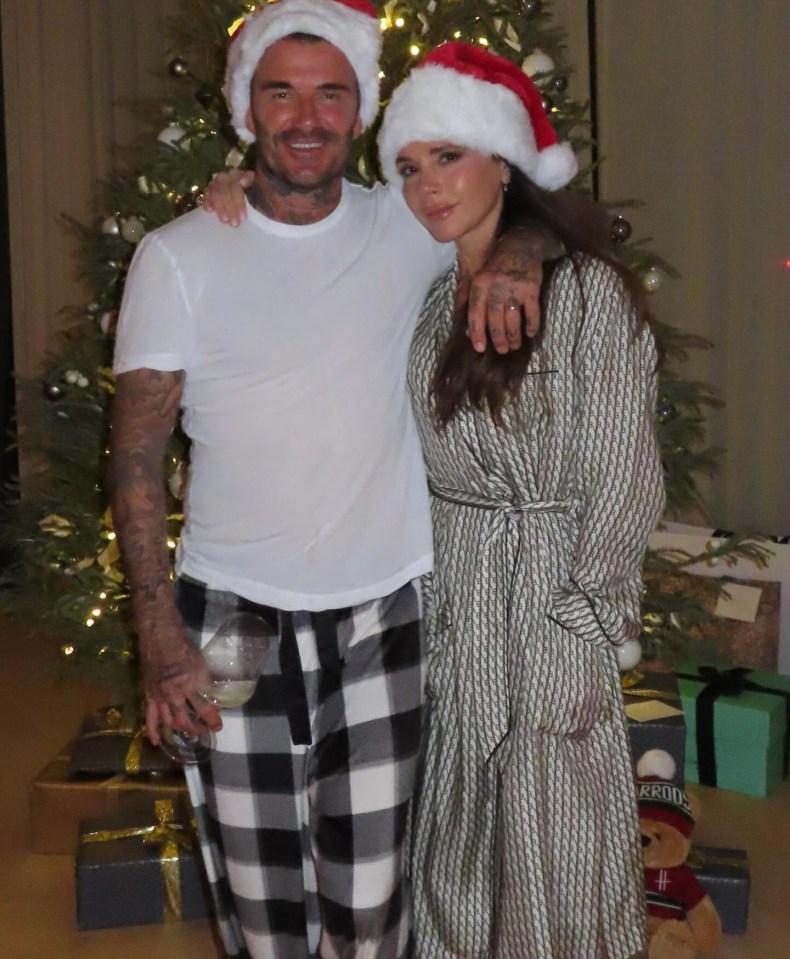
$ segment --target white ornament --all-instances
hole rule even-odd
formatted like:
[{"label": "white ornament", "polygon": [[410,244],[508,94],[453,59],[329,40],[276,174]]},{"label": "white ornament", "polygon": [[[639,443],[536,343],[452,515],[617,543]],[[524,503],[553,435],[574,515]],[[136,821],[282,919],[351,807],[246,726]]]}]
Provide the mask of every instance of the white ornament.
[{"label": "white ornament", "polygon": [[157,138],[159,142],[182,149],[188,149],[190,145],[186,142],[181,142],[186,135],[186,131],[177,124],[173,124],[164,128],[160,133]]},{"label": "white ornament", "polygon": [[115,311],[109,311],[102,314],[101,315],[98,320],[100,328],[105,335],[109,333],[112,328],[115,316]]},{"label": "white ornament", "polygon": [[68,384],[72,385],[76,385],[80,375],[79,371],[75,370],[68,370],[64,375],[64,379]]},{"label": "white ornament", "polygon": [[616,653],[618,666],[621,672],[625,672],[634,669],[640,663],[642,656],[642,648],[638,639],[629,639],[624,643],[616,647]]},{"label": "white ornament", "polygon": [[89,379],[82,374],[79,374],[76,381],[76,385],[81,388],[87,388],[89,385]]},{"label": "white ornament", "polygon": [[642,281],[644,288],[648,293],[655,293],[661,286],[663,281],[663,277],[660,271],[656,266],[651,267],[643,274]]},{"label": "white ornament", "polygon": [[112,215],[104,220],[101,227],[101,232],[106,235],[118,235],[120,232],[120,227],[116,216]]},{"label": "white ornament", "polygon": [[522,69],[529,77],[533,77],[537,74],[543,74],[552,72],[555,68],[554,60],[538,48],[535,48],[524,60],[522,64]]},{"label": "white ornament", "polygon": [[136,244],[142,239],[145,234],[145,225],[136,217],[132,216],[124,220],[121,227],[121,235],[126,241],[132,244]]}]

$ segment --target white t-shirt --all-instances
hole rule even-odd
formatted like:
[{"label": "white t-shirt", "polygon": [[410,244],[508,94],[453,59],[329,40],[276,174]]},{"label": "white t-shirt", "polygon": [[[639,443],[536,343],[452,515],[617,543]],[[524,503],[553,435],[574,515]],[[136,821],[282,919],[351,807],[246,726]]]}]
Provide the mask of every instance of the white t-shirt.
[{"label": "white t-shirt", "polygon": [[140,368],[185,371],[182,424],[192,443],[184,527],[177,557],[177,571],[258,602],[286,609],[330,610],[384,596],[432,567],[432,542],[424,466],[405,384],[409,344],[422,301],[432,280],[450,263],[455,248],[436,244],[412,216],[397,190],[380,187],[368,190],[344,182],[341,203],[328,217],[312,225],[294,226],[270,220],[250,207],[242,226],[232,230],[204,211],[195,211],[146,236],[137,252],[128,276],[117,336],[114,367],[116,374]]}]

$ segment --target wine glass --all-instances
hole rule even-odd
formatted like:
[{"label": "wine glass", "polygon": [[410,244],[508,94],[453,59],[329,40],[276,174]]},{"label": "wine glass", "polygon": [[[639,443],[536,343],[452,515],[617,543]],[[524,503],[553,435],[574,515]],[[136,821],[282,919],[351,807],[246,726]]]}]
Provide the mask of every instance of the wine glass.
[{"label": "wine glass", "polygon": [[[220,708],[230,708],[244,705],[254,694],[262,666],[277,636],[274,628],[260,615],[245,611],[240,611],[232,614],[220,627],[217,632],[201,651],[208,674],[208,682],[197,690],[202,699]],[[162,730],[161,747],[168,756],[184,764],[192,765],[205,761],[210,755],[212,741],[210,733],[200,735],[167,727]]]}]

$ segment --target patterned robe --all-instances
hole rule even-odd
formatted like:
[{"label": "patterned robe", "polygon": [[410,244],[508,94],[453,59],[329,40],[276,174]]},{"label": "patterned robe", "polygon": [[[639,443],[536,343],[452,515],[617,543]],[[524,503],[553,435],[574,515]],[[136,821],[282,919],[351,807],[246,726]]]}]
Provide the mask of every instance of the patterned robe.
[{"label": "patterned robe", "polygon": [[643,875],[633,776],[614,646],[639,634],[642,561],[648,537],[664,508],[663,478],[654,427],[656,351],[649,328],[637,333],[619,277],[600,261],[578,258],[580,281],[569,258],[558,265],[549,294],[541,343],[532,358],[521,391],[519,416],[506,413],[506,430],[478,411],[463,412],[440,434],[431,420],[429,392],[437,354],[452,325],[457,266],[437,282],[429,295],[413,341],[409,380],[433,495],[436,569],[432,583],[428,690],[430,710],[424,772],[414,807],[411,866],[418,959],[623,959],[643,949],[645,937]]}]

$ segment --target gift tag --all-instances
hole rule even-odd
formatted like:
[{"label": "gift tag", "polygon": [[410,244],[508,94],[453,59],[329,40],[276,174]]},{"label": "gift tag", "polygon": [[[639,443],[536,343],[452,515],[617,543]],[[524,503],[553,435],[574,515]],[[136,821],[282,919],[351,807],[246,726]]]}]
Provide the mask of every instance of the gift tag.
[{"label": "gift tag", "polygon": [[641,722],[648,722],[671,717],[683,715],[682,710],[676,708],[666,703],[656,700],[648,700],[648,701],[636,703],[625,706],[625,713],[628,718],[634,721]]},{"label": "gift tag", "polygon": [[716,616],[752,623],[756,621],[762,590],[758,587],[734,583],[727,583],[726,590],[729,595],[720,594],[715,610]]}]

